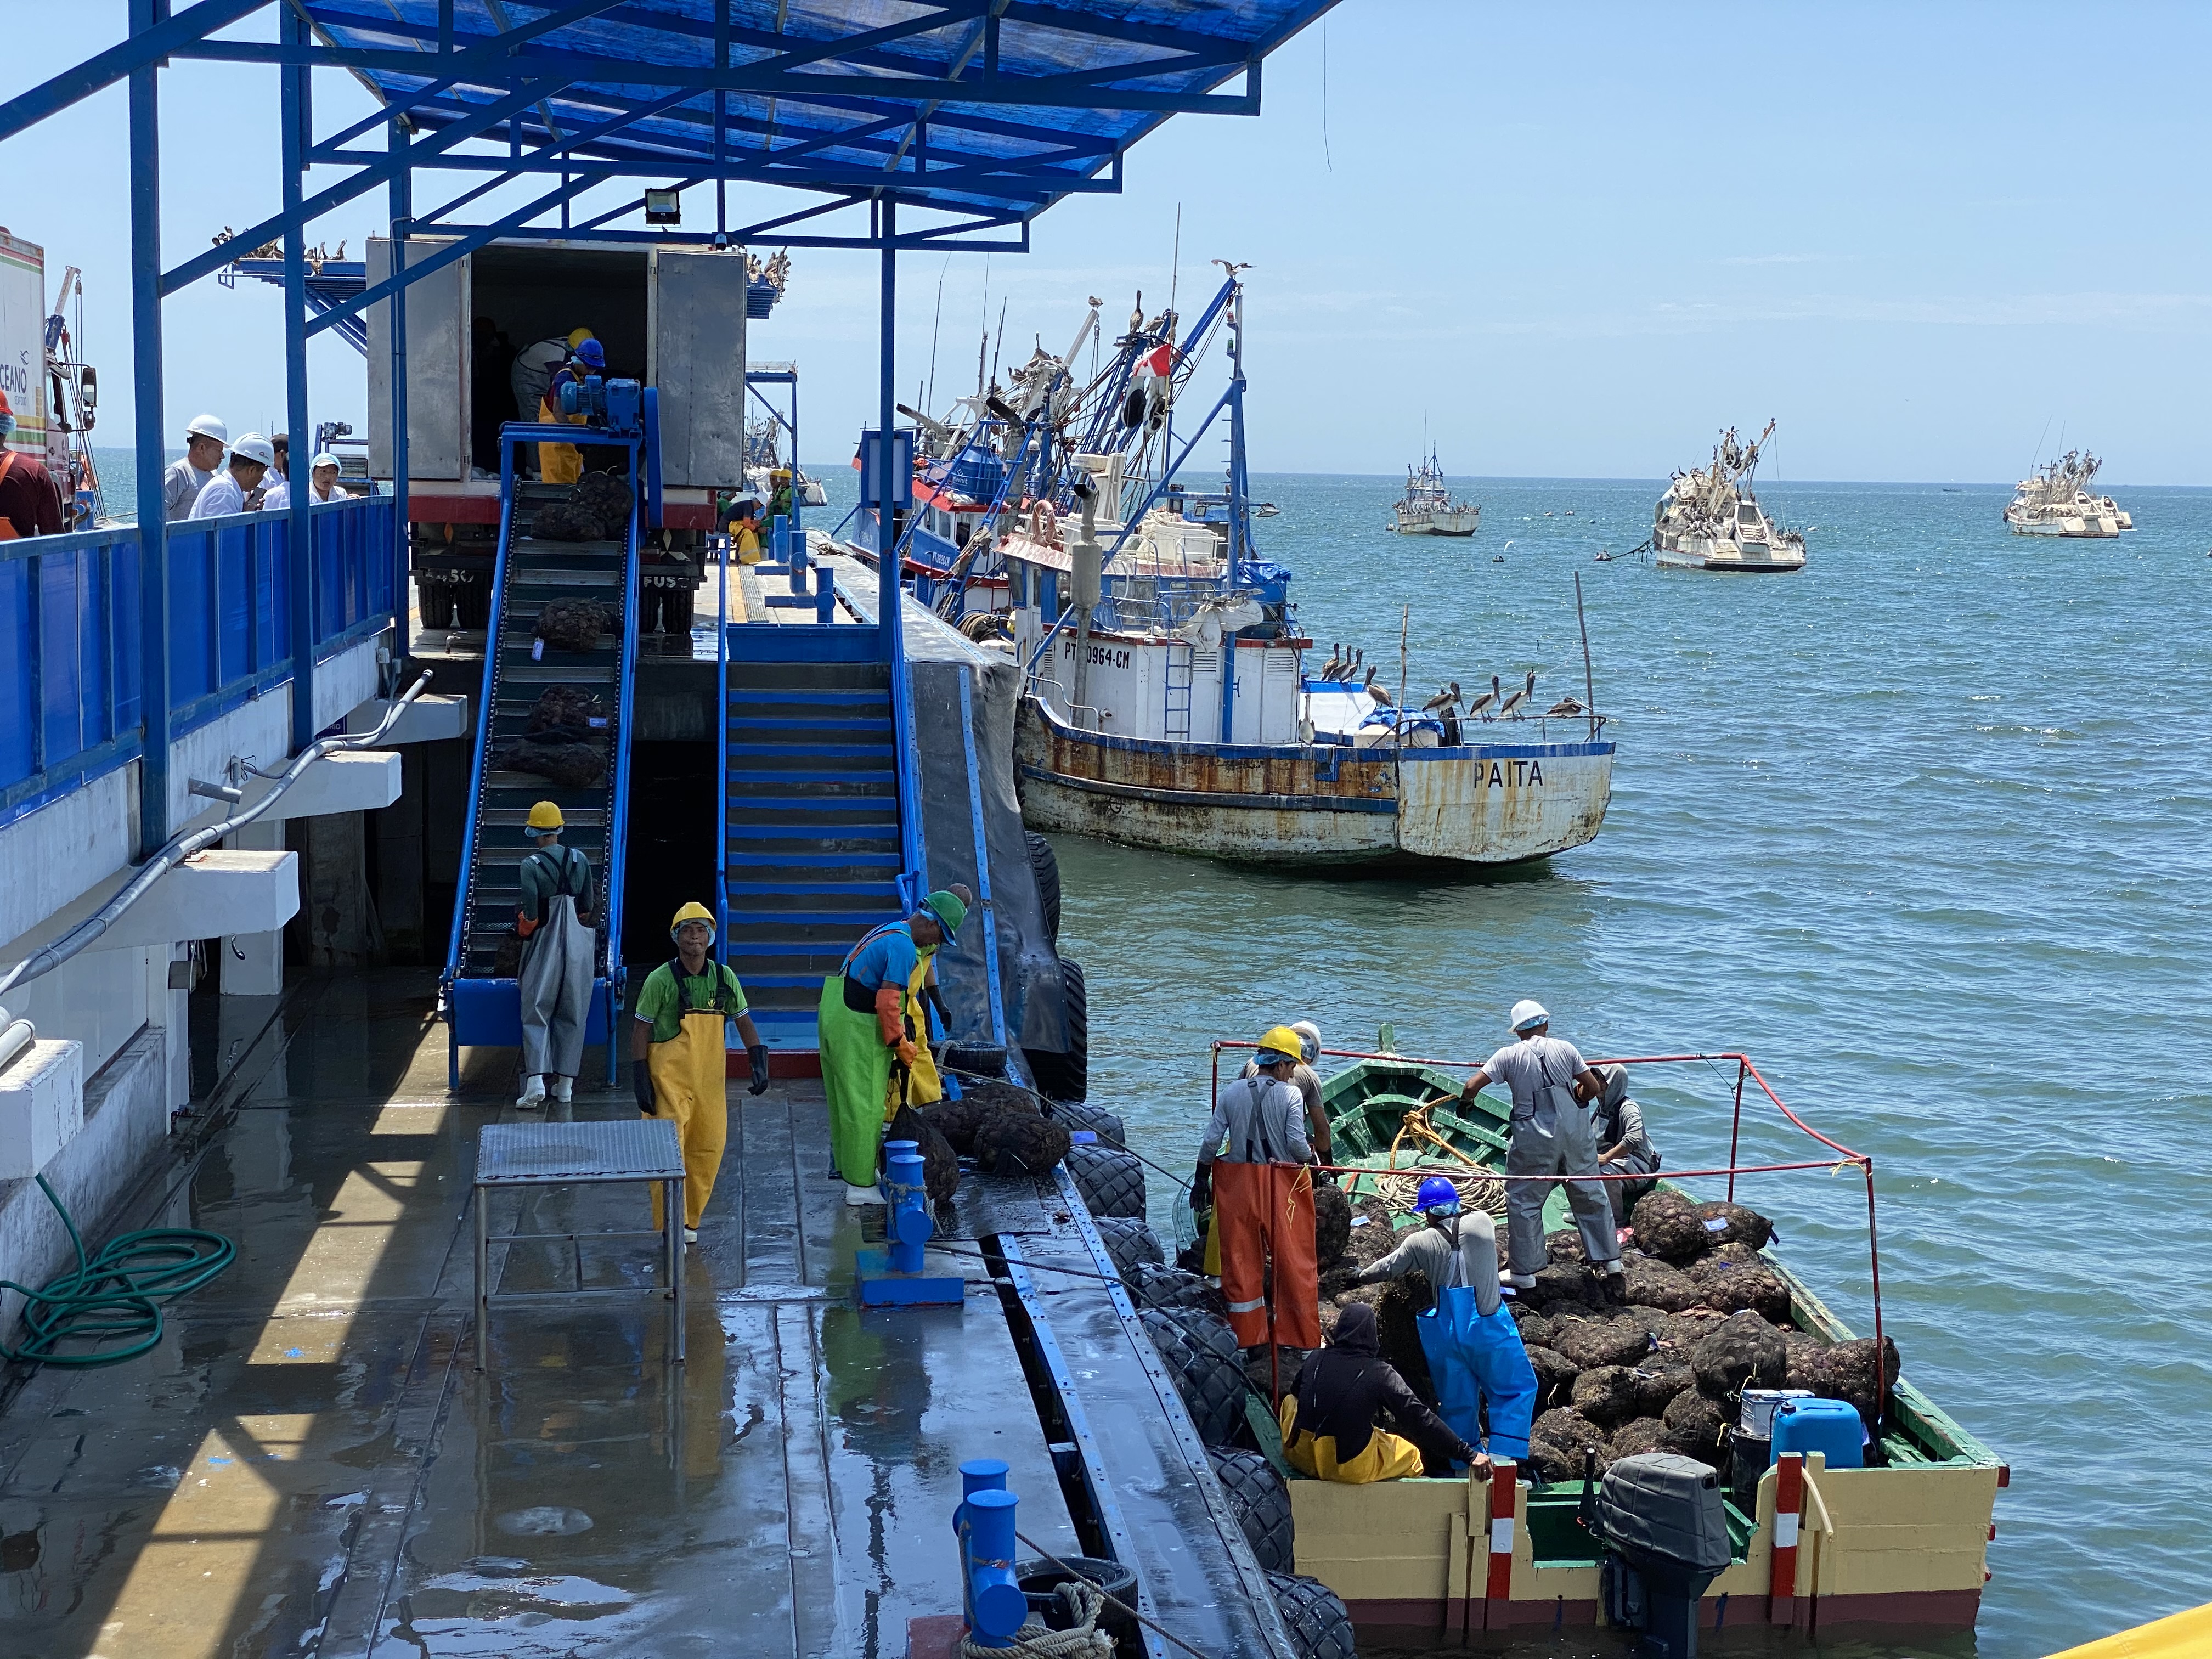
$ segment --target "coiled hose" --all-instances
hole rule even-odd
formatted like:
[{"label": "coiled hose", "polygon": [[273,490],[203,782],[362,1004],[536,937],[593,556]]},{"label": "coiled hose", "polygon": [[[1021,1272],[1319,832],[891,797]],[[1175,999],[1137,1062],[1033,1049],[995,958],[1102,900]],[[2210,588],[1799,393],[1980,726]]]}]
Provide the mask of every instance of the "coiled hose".
[{"label": "coiled hose", "polygon": [[[78,1266],[38,1290],[2,1279],[0,1287],[26,1296],[25,1326],[28,1340],[18,1349],[0,1343],[0,1358],[30,1364],[92,1368],[120,1363],[142,1356],[159,1344],[165,1328],[161,1304],[197,1291],[216,1279],[237,1255],[234,1243],[219,1234],[191,1228],[143,1229],[119,1235],[89,1259],[70,1214],[42,1174],[37,1184],[61,1218],[76,1250]],[[93,1345],[66,1352],[58,1351],[64,1343]]]}]

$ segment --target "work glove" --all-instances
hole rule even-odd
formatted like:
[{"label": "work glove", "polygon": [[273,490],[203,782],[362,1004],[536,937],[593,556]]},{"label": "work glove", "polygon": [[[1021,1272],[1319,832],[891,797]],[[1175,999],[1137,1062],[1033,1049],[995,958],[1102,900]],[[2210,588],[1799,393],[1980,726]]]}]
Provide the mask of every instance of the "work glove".
[{"label": "work glove", "polygon": [[950,1012],[938,987],[933,983],[926,983],[922,988],[921,998],[926,1006],[934,1011],[940,1030],[949,1034],[952,1026]]},{"label": "work glove", "polygon": [[1189,1202],[1194,1212],[1208,1208],[1211,1204],[1211,1186],[1210,1166],[1200,1163],[1196,1168],[1189,1192]]},{"label": "work glove", "polygon": [[748,1092],[755,1097],[765,1093],[769,1086],[769,1072],[768,1053],[764,1044],[750,1045],[746,1051],[750,1063],[751,1081]]},{"label": "work glove", "polygon": [[641,1114],[648,1116],[656,1115],[655,1095],[647,1061],[642,1058],[632,1060],[631,1072],[634,1094]]},{"label": "work glove", "polygon": [[902,1066],[911,1067],[918,1058],[919,1050],[915,1043],[902,1036],[896,1043],[896,1051],[898,1060]]}]

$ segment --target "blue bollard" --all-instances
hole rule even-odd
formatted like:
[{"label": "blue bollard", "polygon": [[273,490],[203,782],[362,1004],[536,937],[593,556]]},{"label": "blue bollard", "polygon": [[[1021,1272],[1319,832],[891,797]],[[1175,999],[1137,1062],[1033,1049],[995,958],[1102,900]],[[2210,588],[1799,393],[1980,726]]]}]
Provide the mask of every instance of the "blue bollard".
[{"label": "blue bollard", "polygon": [[899,1140],[886,1142],[888,1218],[887,1225],[890,1267],[895,1273],[918,1273],[924,1265],[923,1246],[933,1233],[924,1182],[924,1161],[915,1141]]},{"label": "blue bollard", "polygon": [[770,539],[771,556],[781,562],[790,562],[793,539],[787,515],[779,514],[773,516],[770,521]]},{"label": "blue bollard", "polygon": [[967,1500],[981,1491],[1005,1491],[1009,1466],[1005,1461],[993,1458],[964,1461],[959,1467],[963,1485],[963,1502],[955,1510],[953,1525],[957,1538],[962,1534],[967,1515]]},{"label": "blue bollard", "polygon": [[836,602],[834,581],[830,573],[825,570],[819,574],[816,586],[816,620],[818,624],[827,626],[836,622]]},{"label": "blue bollard", "polygon": [[1028,1617],[1028,1604],[1014,1575],[1018,1498],[1009,1491],[979,1491],[963,1503],[962,1565],[963,1576],[963,1610],[968,1632],[979,1646],[1006,1648]]}]

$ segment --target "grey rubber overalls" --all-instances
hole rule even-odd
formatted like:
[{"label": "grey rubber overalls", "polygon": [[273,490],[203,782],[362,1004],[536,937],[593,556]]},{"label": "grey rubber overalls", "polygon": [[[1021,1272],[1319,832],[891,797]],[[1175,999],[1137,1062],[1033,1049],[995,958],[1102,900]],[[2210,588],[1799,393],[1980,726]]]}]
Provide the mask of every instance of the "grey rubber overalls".
[{"label": "grey rubber overalls", "polygon": [[572,848],[557,846],[526,855],[554,877],[555,890],[544,902],[544,915],[524,943],[519,975],[521,1030],[521,1075],[574,1078],[579,1075],[594,970],[596,933],[578,915],[578,901],[585,896],[589,862]]},{"label": "grey rubber overalls", "polygon": [[[1535,1048],[1544,1073],[1527,1109],[1516,1100],[1505,1167],[1507,1175],[1574,1176],[1596,1173],[1597,1158],[1589,1108],[1575,1099],[1571,1079],[1553,1075],[1562,1066],[1545,1047]],[[1552,1182],[1541,1181],[1508,1182],[1509,1264],[1513,1273],[1525,1276],[1535,1273],[1547,1261],[1542,1212]],[[1568,1181],[1565,1188],[1583,1249],[1591,1263],[1616,1260],[1620,1253],[1612,1206],[1601,1182]]]}]

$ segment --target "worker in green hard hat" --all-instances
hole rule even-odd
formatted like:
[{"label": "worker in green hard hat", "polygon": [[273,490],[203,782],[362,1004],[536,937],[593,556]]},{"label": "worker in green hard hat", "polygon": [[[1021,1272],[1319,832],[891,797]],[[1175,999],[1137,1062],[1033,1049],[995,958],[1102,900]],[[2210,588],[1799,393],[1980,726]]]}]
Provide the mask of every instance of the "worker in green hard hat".
[{"label": "worker in green hard hat", "polygon": [[818,1044],[836,1170],[847,1184],[846,1202],[857,1206],[883,1202],[877,1182],[884,1125],[906,1100],[911,1073],[923,1053],[926,1031],[914,1030],[906,1016],[908,1000],[921,980],[922,952],[954,941],[969,907],[954,891],[942,890],[928,894],[908,917],[872,929],[847,955],[839,971],[825,979],[818,1006]]}]

